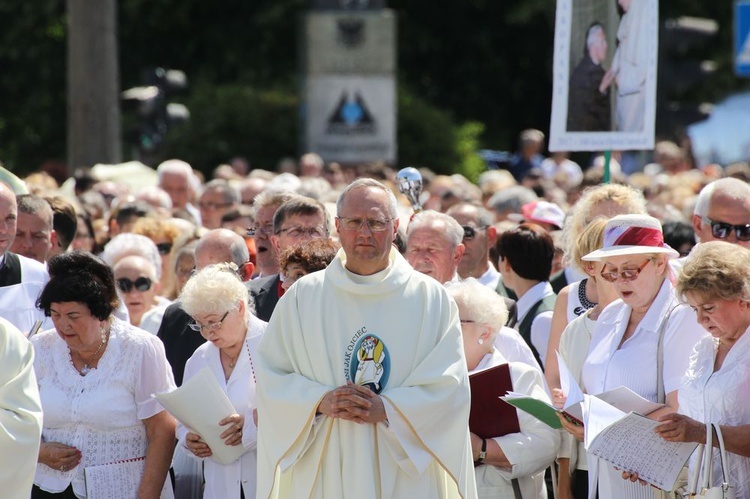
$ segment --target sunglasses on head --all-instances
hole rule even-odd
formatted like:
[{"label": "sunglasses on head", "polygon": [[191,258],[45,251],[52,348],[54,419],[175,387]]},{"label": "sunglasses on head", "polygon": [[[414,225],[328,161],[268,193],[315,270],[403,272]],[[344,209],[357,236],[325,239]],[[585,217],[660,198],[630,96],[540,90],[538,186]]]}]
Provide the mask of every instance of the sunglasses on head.
[{"label": "sunglasses on head", "polygon": [[171,252],[173,245],[172,243],[158,243],[160,244],[156,244],[159,254],[163,256],[168,254]]},{"label": "sunglasses on head", "polygon": [[473,240],[476,236],[478,230],[484,230],[488,228],[488,226],[482,226],[476,227],[465,225],[467,226],[462,226],[464,232],[463,239],[466,240]]},{"label": "sunglasses on head", "polygon": [[711,226],[711,229],[713,237],[719,239],[727,239],[730,235],[733,230],[738,241],[750,241],[750,224],[734,225],[724,222],[715,221],[711,220],[706,217],[702,217],[703,221]]},{"label": "sunglasses on head", "polygon": [[127,278],[123,278],[117,279],[117,285],[120,290],[124,293],[128,293],[135,287],[136,290],[142,292],[148,291],[151,287],[153,283],[150,278],[144,277],[140,277],[133,281]]}]

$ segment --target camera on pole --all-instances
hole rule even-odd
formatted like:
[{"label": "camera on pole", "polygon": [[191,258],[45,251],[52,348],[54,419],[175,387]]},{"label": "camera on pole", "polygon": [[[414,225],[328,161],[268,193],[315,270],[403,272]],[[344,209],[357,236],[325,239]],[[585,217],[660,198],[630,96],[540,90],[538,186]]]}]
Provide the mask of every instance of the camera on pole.
[{"label": "camera on pole", "polygon": [[141,159],[153,156],[160,150],[166,139],[166,135],[170,128],[181,123],[188,121],[190,116],[189,110],[184,104],[168,102],[174,94],[186,89],[188,84],[186,75],[183,71],[171,69],[157,68],[147,74],[144,86],[133,87],[120,93],[124,109],[134,110],[138,118],[138,125],[130,132],[130,140]]}]

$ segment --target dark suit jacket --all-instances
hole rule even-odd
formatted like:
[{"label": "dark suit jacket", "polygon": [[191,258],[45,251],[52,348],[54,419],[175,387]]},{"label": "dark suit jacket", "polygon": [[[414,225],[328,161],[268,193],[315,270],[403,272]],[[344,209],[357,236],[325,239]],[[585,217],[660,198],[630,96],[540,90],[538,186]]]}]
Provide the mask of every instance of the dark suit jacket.
[{"label": "dark suit jacket", "polygon": [[575,68],[570,76],[567,125],[567,131],[611,131],[611,117],[609,91],[603,94],[599,91],[599,86],[604,76],[605,72],[601,66],[594,63],[587,54]]},{"label": "dark suit jacket", "polygon": [[206,341],[200,333],[189,328],[188,324],[193,320],[181,307],[177,301],[167,307],[157,334],[164,344],[167,359],[171,366],[177,386],[182,385],[185,364],[199,346]]},{"label": "dark suit jacket", "polygon": [[268,322],[272,314],[279,299],[278,292],[278,287],[281,277],[277,274],[271,276],[260,278],[250,281],[248,286],[252,297],[255,303],[256,316],[263,321]]},{"label": "dark suit jacket", "polygon": [[5,257],[5,262],[0,272],[0,287],[4,287],[19,284],[22,282],[22,275],[20,259],[16,254],[6,250]]},{"label": "dark suit jacket", "polygon": [[565,269],[563,269],[552,275],[549,281],[552,287],[555,294],[559,294],[560,291],[569,284],[567,280],[567,277],[565,273]]}]

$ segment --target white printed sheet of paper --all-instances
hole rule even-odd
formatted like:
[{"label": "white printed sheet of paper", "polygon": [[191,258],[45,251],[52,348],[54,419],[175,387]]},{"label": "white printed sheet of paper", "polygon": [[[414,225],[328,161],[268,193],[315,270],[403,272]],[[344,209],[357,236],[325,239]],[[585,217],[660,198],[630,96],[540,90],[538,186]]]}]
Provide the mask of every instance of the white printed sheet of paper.
[{"label": "white printed sheet of paper", "polygon": [[655,433],[654,429],[661,423],[632,412],[593,434],[586,447],[590,452],[621,470],[638,473],[639,478],[663,490],[672,490],[684,465],[697,447],[695,443],[668,442]]},{"label": "white printed sheet of paper", "polygon": [[172,392],[153,395],[160,404],[174,416],[194,432],[200,435],[210,448],[216,461],[225,465],[234,462],[247,451],[242,445],[230,446],[226,445],[220,435],[227,429],[218,424],[219,421],[236,412],[229,399],[207,366]]}]

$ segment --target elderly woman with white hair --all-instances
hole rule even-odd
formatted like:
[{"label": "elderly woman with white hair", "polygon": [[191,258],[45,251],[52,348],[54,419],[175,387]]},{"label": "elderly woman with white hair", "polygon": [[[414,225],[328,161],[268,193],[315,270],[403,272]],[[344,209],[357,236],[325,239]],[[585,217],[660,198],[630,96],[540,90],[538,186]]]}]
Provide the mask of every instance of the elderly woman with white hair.
[{"label": "elderly woman with white hair", "polygon": [[[101,256],[102,260],[112,268],[118,267],[121,273],[116,276],[118,294],[121,298],[119,307],[115,314],[119,318],[127,321],[156,335],[164,312],[170,301],[158,295],[161,288],[162,268],[162,259],[157,246],[150,238],[143,235],[131,233],[124,233],[116,236],[107,243]],[[126,265],[119,265],[122,259],[127,259]],[[146,293],[146,296],[140,296],[139,293]]]},{"label": "elderly woman with white hair", "polygon": [[248,303],[249,291],[237,275],[237,267],[233,264],[222,263],[205,267],[187,282],[180,296],[181,307],[194,319],[190,326],[208,341],[199,347],[185,364],[184,383],[207,366],[229,398],[237,412],[216,423],[227,428],[222,434],[225,445],[242,445],[247,450],[237,461],[224,465],[212,459],[212,450],[197,433],[180,423],[177,429],[178,445],[185,447],[195,457],[204,461],[205,499],[254,498],[256,485],[256,451],[257,433],[254,362],[257,358],[257,348],[267,324],[253,316],[253,303]]},{"label": "elderly woman with white hair", "polygon": [[[560,440],[558,432],[529,414],[517,410],[520,432],[486,439],[470,432],[479,499],[513,497],[515,488],[519,489],[522,497],[547,498],[543,471],[554,461]],[[507,309],[502,298],[491,289],[471,278],[461,282],[452,282],[446,287],[458,306],[467,365],[470,375],[508,362],[494,346],[494,338],[507,319]],[[545,391],[543,377],[539,371],[523,363],[511,362],[509,366],[513,391],[549,402],[549,398]]]}]

